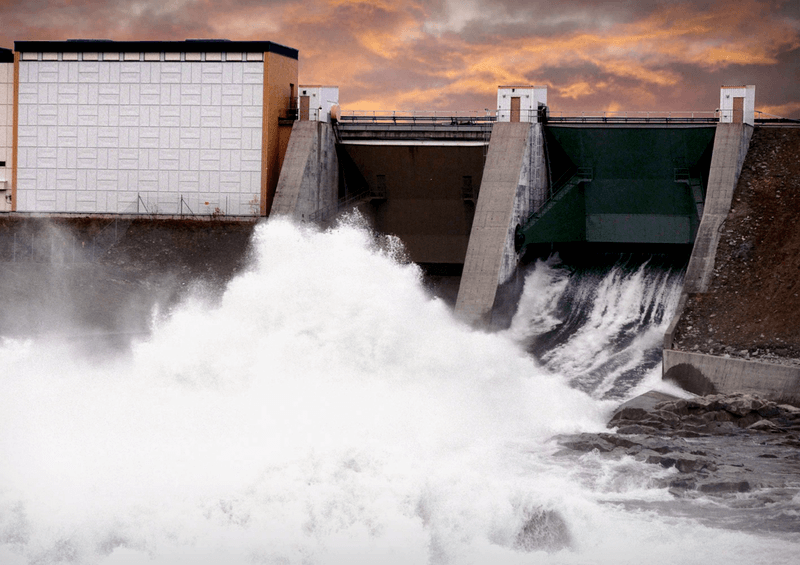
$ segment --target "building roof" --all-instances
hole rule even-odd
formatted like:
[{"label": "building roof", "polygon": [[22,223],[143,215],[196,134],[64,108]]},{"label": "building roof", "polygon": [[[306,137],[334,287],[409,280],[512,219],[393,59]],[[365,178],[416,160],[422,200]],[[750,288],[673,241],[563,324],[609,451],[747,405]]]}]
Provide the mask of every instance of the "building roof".
[{"label": "building roof", "polygon": [[289,58],[298,59],[298,50],[282,45],[268,41],[233,41],[222,39],[188,39],[184,41],[115,41],[104,39],[71,39],[64,41],[15,41],[15,51],[20,52],[270,52]]}]

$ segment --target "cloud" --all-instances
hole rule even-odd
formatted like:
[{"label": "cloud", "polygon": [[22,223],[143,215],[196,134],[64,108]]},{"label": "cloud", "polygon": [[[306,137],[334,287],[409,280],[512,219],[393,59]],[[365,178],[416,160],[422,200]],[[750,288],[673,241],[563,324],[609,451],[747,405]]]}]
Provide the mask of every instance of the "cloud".
[{"label": "cloud", "polygon": [[155,1],[37,0],[23,3],[0,0],[0,45],[11,47],[13,39],[62,39],[70,37],[105,37],[113,39],[183,39],[189,37],[223,37],[231,39],[268,39],[300,49],[300,82],[339,85],[344,109],[481,109],[494,106],[497,85],[512,83],[548,84],[550,106],[563,111],[618,107],[626,109],[716,107],[719,87],[729,77],[758,85],[757,97],[767,106],[798,114],[798,77],[795,60],[800,43],[800,10],[796,1],[766,0],[644,0],[633,2],[490,0],[414,0],[407,2],[384,0],[232,0],[222,3],[200,0]]}]

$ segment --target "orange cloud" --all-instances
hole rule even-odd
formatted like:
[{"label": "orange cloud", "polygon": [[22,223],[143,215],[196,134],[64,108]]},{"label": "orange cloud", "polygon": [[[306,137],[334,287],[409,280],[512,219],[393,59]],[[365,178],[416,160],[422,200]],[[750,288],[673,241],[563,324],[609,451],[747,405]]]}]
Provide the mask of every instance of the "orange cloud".
[{"label": "orange cloud", "polygon": [[[398,102],[413,105],[444,103],[455,95],[467,91],[490,95],[499,83],[548,82],[541,70],[553,67],[590,64],[604,74],[661,87],[676,86],[683,78],[669,67],[677,63],[686,63],[707,67],[717,67],[736,64],[774,64],[776,48],[788,38],[797,44],[797,31],[788,26],[769,22],[755,27],[766,32],[737,39],[729,39],[719,32],[721,27],[741,27],[746,23],[751,26],[755,16],[763,12],[763,5],[746,0],[736,11],[721,5],[706,13],[691,13],[684,4],[679,12],[674,6],[666,8],[641,21],[613,26],[600,32],[568,34],[556,37],[539,37],[493,38],[493,43],[473,44],[453,32],[439,35],[437,39],[451,54],[450,65],[440,69],[428,64],[428,71],[444,81],[444,86],[424,88],[415,85],[394,94]],[[422,23],[413,19],[413,14],[383,2],[373,3],[396,16],[392,25],[382,30],[355,28],[352,35],[359,45],[380,59],[372,61],[358,54],[348,55],[360,64],[352,66],[356,74],[387,61],[403,58],[402,51],[425,36]],[[579,81],[561,88],[562,96],[576,100],[595,93],[587,81]],[[329,10],[344,4],[364,7],[364,1],[330,2]],[[359,98],[353,103],[366,104],[367,98]],[[412,63],[428,63],[418,57]]]},{"label": "orange cloud", "polygon": [[[444,108],[468,105],[479,108],[494,104],[496,86],[505,83],[549,84],[551,104],[565,109],[589,107],[643,109],[645,104],[714,107],[719,83],[732,81],[754,83],[761,76],[785,82],[768,93],[770,106],[790,108],[799,95],[797,71],[787,61],[800,46],[800,22],[785,0],[729,0],[700,4],[679,0],[666,4],[654,0],[610,5],[583,1],[556,3],[533,0],[523,3],[500,0],[414,0],[402,3],[391,0],[234,0],[222,4],[208,0],[139,0],[134,4],[121,0],[84,0],[80,1],[32,0],[23,4],[0,0],[0,45],[11,47],[11,40],[80,37],[106,37],[114,39],[182,39],[188,37],[226,37],[232,39],[269,39],[300,49],[300,82],[339,85],[344,108],[384,109]],[[787,67],[787,76],[764,69]]]},{"label": "orange cloud", "polygon": [[771,118],[776,117],[784,117],[797,116],[800,112],[800,101],[794,101],[783,104],[777,105],[759,105],[756,109],[757,114],[759,113],[763,114],[763,117]]},{"label": "orange cloud", "polygon": [[569,85],[563,88],[559,89],[559,92],[562,97],[575,99],[589,95],[595,92],[595,88],[585,81],[581,81]]}]

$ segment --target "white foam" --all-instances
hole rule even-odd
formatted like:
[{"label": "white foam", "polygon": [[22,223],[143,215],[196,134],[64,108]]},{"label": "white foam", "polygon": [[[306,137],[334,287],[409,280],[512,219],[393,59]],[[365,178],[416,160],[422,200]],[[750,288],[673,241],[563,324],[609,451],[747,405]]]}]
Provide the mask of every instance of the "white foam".
[{"label": "white foam", "polygon": [[[130,356],[100,363],[84,359],[64,345],[4,341],[0,348],[0,563],[196,564],[213,563],[436,563],[611,562],[615,551],[624,549],[630,563],[656,556],[653,562],[672,562],[689,548],[708,558],[728,545],[752,556],[767,544],[756,538],[694,528],[692,521],[633,514],[606,502],[610,492],[623,497],[650,492],[649,469],[624,470],[598,462],[579,464],[631,479],[588,479],[554,456],[549,438],[555,433],[603,429],[603,405],[566,385],[566,378],[543,371],[505,336],[473,331],[455,320],[444,304],[426,295],[415,266],[395,261],[396,249],[377,244],[366,230],[345,226],[322,233],[275,219],[257,227],[256,262],[232,283],[218,305],[192,300],[154,327],[151,338],[137,345]],[[520,552],[516,538],[531,513],[552,511],[563,520],[570,535],[565,549],[548,545],[548,556]],[[780,557],[788,549],[776,541],[767,554]]]}]

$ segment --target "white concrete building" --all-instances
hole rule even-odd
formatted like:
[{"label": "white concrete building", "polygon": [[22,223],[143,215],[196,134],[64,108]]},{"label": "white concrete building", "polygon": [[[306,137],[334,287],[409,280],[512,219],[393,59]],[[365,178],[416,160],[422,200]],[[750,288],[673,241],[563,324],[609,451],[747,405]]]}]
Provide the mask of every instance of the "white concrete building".
[{"label": "white concrete building", "polygon": [[743,86],[722,86],[720,92],[719,121],[722,123],[744,123],[754,126],[755,85],[745,85]]},{"label": "white concrete building", "polygon": [[273,197],[282,156],[278,118],[285,114],[297,84],[297,51],[271,42],[238,42],[211,40],[176,42],[124,42],[81,40],[60,42],[22,41],[15,43],[17,138],[13,209],[19,212],[45,212],[179,215],[183,214],[266,215]]},{"label": "white concrete building", "polygon": [[539,111],[546,111],[547,101],[547,86],[499,86],[497,97],[497,122],[526,122],[539,123]]},{"label": "white concrete building", "polygon": [[339,98],[339,91],[338,87],[313,85],[305,86],[301,85],[299,88],[299,96],[298,103],[300,120],[305,120],[325,122],[330,122],[331,110],[334,106],[338,106]]}]

